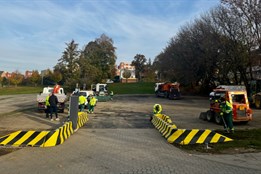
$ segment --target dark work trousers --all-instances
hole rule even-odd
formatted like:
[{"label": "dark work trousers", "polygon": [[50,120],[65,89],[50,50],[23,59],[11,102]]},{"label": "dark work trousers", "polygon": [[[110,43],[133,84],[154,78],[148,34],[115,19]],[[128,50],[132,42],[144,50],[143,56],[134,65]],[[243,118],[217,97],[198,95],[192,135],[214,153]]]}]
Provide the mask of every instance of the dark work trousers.
[{"label": "dark work trousers", "polygon": [[47,106],[46,110],[45,108],[46,118],[49,118],[50,110],[50,106]]},{"label": "dark work trousers", "polygon": [[57,119],[58,117],[58,115],[57,106],[50,106],[50,116],[52,120],[52,116],[54,112]]},{"label": "dark work trousers", "polygon": [[[230,131],[234,129],[233,127],[233,123],[232,112],[228,113],[224,113],[224,119],[228,128],[230,129]],[[225,129],[225,126],[224,127]]]}]

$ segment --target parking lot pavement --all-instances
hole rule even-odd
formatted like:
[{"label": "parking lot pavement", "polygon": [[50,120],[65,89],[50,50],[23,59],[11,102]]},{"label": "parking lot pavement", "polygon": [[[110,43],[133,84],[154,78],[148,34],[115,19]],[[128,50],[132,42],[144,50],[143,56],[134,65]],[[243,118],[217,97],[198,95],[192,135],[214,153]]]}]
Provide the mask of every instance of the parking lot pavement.
[{"label": "parking lot pavement", "polygon": [[214,154],[194,155],[196,156],[204,159],[213,161],[214,162],[226,163],[230,165],[244,167],[244,166],[247,168],[261,170],[261,153],[243,153],[239,154],[235,154],[231,155],[225,154],[214,155]]},{"label": "parking lot pavement", "polygon": [[[110,174],[121,173],[127,174],[138,173],[162,173],[167,174],[178,173],[198,173],[207,174],[211,173],[215,174],[224,173],[236,174],[261,173],[261,168],[255,169],[245,165],[230,164],[228,161],[218,161],[214,158],[206,158],[184,152],[170,144],[169,145],[156,129],[131,128],[127,129],[107,128],[89,128],[88,125],[79,130],[63,144],[52,148],[24,148],[15,152],[0,157],[0,173],[19,173],[24,174],[33,172],[38,173],[61,174],[82,173],[91,174],[95,173],[100,174],[106,173]],[[225,159],[230,161],[230,158]]]},{"label": "parking lot pavement", "polygon": [[[127,173],[187,173],[210,173],[214,174],[225,173],[236,174],[261,173],[261,165],[257,162],[261,161],[260,157],[260,153],[252,154],[218,155],[208,155],[190,154],[183,151],[168,143],[152,125],[149,121],[149,117],[154,103],[161,103],[166,113],[171,113],[174,122],[181,128],[193,127],[195,128],[200,126],[214,129],[220,126],[213,124],[198,120],[198,112],[205,110],[207,102],[203,99],[186,98],[182,101],[175,101],[158,98],[151,96],[143,95],[145,96],[116,96],[113,101],[98,103],[95,109],[95,114],[89,114],[90,119],[85,126],[80,129],[61,145],[50,148],[24,148],[9,154],[0,157],[0,173],[19,173],[23,174],[28,173],[47,173],[52,174],[91,173]],[[32,120],[27,114],[23,115],[23,111],[19,117],[13,116],[13,120],[16,120],[17,127],[27,128],[29,125],[21,125],[17,119]],[[29,123],[36,129],[40,125],[43,127],[52,127],[45,122],[34,124],[39,120],[35,119]],[[1,122],[7,118],[0,119],[0,124],[6,128],[14,123],[12,122],[2,125]],[[40,115],[35,115],[36,118],[42,116]]]}]

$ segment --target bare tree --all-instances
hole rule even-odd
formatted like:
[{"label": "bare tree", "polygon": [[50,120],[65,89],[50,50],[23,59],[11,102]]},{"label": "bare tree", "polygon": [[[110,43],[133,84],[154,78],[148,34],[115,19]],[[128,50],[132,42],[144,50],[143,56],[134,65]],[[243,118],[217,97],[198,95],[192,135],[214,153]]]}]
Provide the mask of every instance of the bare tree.
[{"label": "bare tree", "polygon": [[[249,71],[249,75],[251,80],[253,79],[252,72],[252,66],[260,66],[261,64],[261,56],[259,56],[261,51],[261,1],[259,0],[221,0],[223,6],[227,11],[228,14],[234,18],[236,18],[237,25],[238,27],[236,33],[238,37],[238,41],[239,39],[245,47],[246,49],[246,56],[248,60],[248,64],[247,64]],[[245,75],[243,74],[240,75],[244,77],[242,78],[248,78],[243,76]],[[246,85],[246,80],[244,80],[244,81]]]}]

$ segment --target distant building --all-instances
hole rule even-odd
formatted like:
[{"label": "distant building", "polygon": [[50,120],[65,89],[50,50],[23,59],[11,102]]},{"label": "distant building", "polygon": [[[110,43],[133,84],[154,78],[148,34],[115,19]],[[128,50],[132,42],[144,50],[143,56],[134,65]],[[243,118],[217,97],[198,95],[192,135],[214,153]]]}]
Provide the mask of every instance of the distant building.
[{"label": "distant building", "polygon": [[25,71],[25,76],[24,74],[25,79],[30,78],[32,75],[32,71],[27,71],[29,70]]},{"label": "distant building", "polygon": [[0,72],[1,77],[5,78],[4,77],[8,79],[9,78],[11,77],[11,73],[4,71],[0,71]]},{"label": "distant building", "polygon": [[[117,69],[116,67],[116,75],[119,76],[120,80],[122,83],[126,83],[126,82],[128,83],[137,82],[137,78],[135,76],[135,66],[133,66],[130,64],[125,62],[121,62],[119,66],[118,67]],[[127,79],[123,77],[123,74],[125,70],[129,70],[131,73],[131,74],[130,78]]]}]

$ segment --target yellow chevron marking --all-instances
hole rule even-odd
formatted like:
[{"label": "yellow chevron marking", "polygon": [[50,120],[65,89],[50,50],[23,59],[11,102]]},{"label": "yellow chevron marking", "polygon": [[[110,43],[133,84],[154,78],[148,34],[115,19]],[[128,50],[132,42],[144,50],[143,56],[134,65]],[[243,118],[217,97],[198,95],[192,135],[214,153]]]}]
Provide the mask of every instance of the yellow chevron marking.
[{"label": "yellow chevron marking", "polygon": [[167,140],[169,143],[173,143],[181,134],[182,136],[182,133],[186,130],[184,129],[176,129],[178,130],[174,132]]},{"label": "yellow chevron marking", "polygon": [[155,116],[154,120],[154,124],[155,128],[158,122],[158,121]]},{"label": "yellow chevron marking", "polygon": [[160,119],[161,119],[166,122],[168,123],[172,123],[172,122],[169,116],[162,114],[154,114],[154,116],[155,116]]},{"label": "yellow chevron marking", "polygon": [[[72,126],[72,122],[70,121],[71,122],[67,122],[62,126],[54,131],[43,131],[37,132],[39,131],[17,131],[5,136],[0,137],[1,141],[0,144],[3,145],[7,145],[7,144],[12,142],[12,146],[21,146],[19,145],[34,146],[47,147],[59,145],[57,143],[58,143],[62,144],[65,140],[69,138],[72,133],[73,135],[74,131]],[[80,113],[79,116],[78,122],[78,126],[82,126],[88,121],[88,117],[87,113]],[[30,137],[34,134],[38,135],[37,136],[33,138],[34,137]],[[31,141],[27,144],[22,144],[28,141]],[[23,132],[24,136],[20,137],[23,134],[19,135],[22,132]],[[17,138],[17,141],[13,143],[14,139],[15,141]],[[47,139],[46,135],[50,138]],[[18,136],[18,134],[20,138],[16,137]],[[49,136],[48,134],[52,134]],[[57,142],[57,140],[61,140],[59,141]]]},{"label": "yellow chevron marking", "polygon": [[233,141],[233,139],[226,137],[225,138],[224,142],[231,141]]},{"label": "yellow chevron marking", "polygon": [[171,126],[170,130],[168,132],[165,136],[165,138],[169,137],[172,130],[177,128],[175,127],[177,126],[172,125],[174,126]]},{"label": "yellow chevron marking", "polygon": [[166,133],[167,135],[168,130],[170,130],[171,126],[168,125],[164,131],[163,130],[162,134],[164,137]]},{"label": "yellow chevron marking", "polygon": [[177,129],[177,127],[174,123],[172,126],[172,128]]},{"label": "yellow chevron marking", "polygon": [[12,146],[19,146],[31,136],[35,131],[28,131],[25,135],[15,142]]},{"label": "yellow chevron marking", "polygon": [[164,122],[162,121],[161,121],[159,126],[158,127],[159,132],[164,126]]},{"label": "yellow chevron marking", "polygon": [[15,132],[10,134],[7,139],[5,139],[1,144],[5,145],[8,144],[12,139],[13,141],[13,137],[14,138],[22,131],[17,131]]},{"label": "yellow chevron marking", "polygon": [[43,131],[41,132],[40,133],[40,134],[36,136],[33,140],[28,143],[27,146],[33,146],[44,137],[50,132],[48,131]]},{"label": "yellow chevron marking", "polygon": [[[152,123],[167,140],[170,143],[174,143],[178,138],[182,138],[180,136],[186,131],[186,129],[177,129],[177,127],[176,125],[171,123],[172,122],[170,118],[168,116],[161,114],[154,114],[151,121]],[[188,131],[189,131],[188,135],[185,137],[183,134],[184,139],[183,140],[179,139],[180,144],[186,145],[184,144],[190,144],[192,139],[194,138],[198,141],[192,143],[196,143],[201,144],[205,142],[206,140],[210,140],[209,143],[217,143],[222,141],[223,142],[232,141],[234,140],[227,137],[217,133],[211,134],[214,136],[210,137],[209,136],[212,131],[208,129],[204,130],[204,132],[199,136],[201,137],[195,137],[196,135],[200,130],[198,129],[193,129],[191,130],[187,130]],[[175,130],[172,134],[170,133],[174,130]],[[221,140],[219,139],[222,137],[223,137]],[[170,119],[170,123],[169,121]]]},{"label": "yellow chevron marking", "polygon": [[233,141],[233,139],[226,137],[220,134],[216,133],[210,142],[211,143],[217,143],[220,137],[226,138],[224,140],[224,142],[230,141]]},{"label": "yellow chevron marking", "polygon": [[71,135],[69,131],[68,131],[70,128],[70,124],[68,123],[67,122],[65,126],[64,124],[65,130],[64,129],[65,139],[68,139],[70,136]]},{"label": "yellow chevron marking", "polygon": [[161,129],[163,125],[163,121],[161,120],[160,119],[159,126],[158,124],[157,128],[159,131]]},{"label": "yellow chevron marking", "polygon": [[163,124],[161,129],[159,129],[160,133],[163,133],[165,130],[166,132],[166,130],[168,126],[169,125],[165,123]]},{"label": "yellow chevron marking", "polygon": [[199,138],[196,143],[202,144],[210,133],[211,133],[211,130],[207,129],[204,131],[204,132]]},{"label": "yellow chevron marking", "polygon": [[67,128],[68,130],[68,124],[65,124],[63,127],[64,131],[63,129],[64,138],[65,140],[68,139]]},{"label": "yellow chevron marking", "polygon": [[69,128],[70,133],[73,133],[72,122],[70,120],[69,125],[70,125]]},{"label": "yellow chevron marking", "polygon": [[85,122],[86,123],[88,121],[88,117],[86,112],[78,112],[77,128],[77,129],[83,126]]},{"label": "yellow chevron marking", "polygon": [[197,129],[192,129],[191,131],[186,137],[180,144],[189,144],[192,139],[196,134],[199,130]]},{"label": "yellow chevron marking", "polygon": [[64,144],[63,143],[65,140],[63,135],[65,135],[64,132],[65,128],[64,130],[64,125],[62,128],[61,126],[57,132],[58,132],[58,137],[60,137],[60,144]]},{"label": "yellow chevron marking", "polygon": [[174,125],[168,125],[166,129],[162,134],[163,136],[167,136],[165,135],[168,134],[173,128],[174,130],[176,126]]},{"label": "yellow chevron marking", "polygon": [[158,126],[160,122],[159,119],[155,118],[155,124],[154,125],[157,129],[157,125]]},{"label": "yellow chevron marking", "polygon": [[45,143],[42,143],[44,144],[40,147],[48,147],[55,146],[58,138],[58,132],[59,134],[58,128],[51,136],[49,139],[47,139]]},{"label": "yellow chevron marking", "polygon": [[221,136],[220,134],[216,133],[211,140],[210,143],[214,143],[218,142],[218,141]]}]

